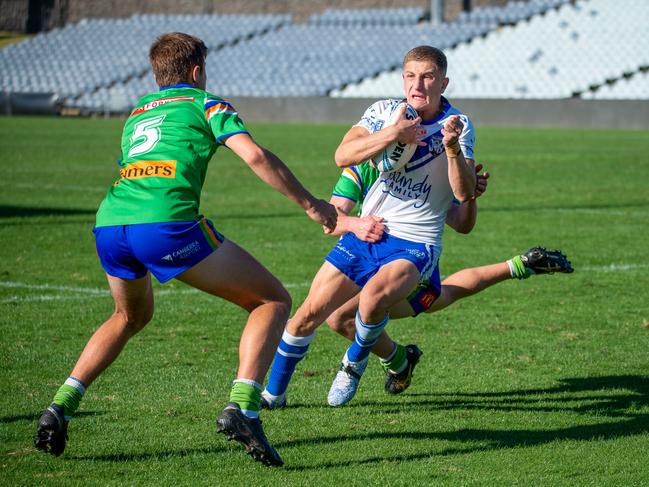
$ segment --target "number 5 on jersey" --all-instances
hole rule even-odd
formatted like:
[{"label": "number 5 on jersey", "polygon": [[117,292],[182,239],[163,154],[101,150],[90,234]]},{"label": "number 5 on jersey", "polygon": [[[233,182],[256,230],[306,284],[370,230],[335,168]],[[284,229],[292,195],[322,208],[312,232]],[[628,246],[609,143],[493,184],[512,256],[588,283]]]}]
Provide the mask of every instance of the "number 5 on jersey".
[{"label": "number 5 on jersey", "polygon": [[130,140],[132,145],[128,153],[128,157],[132,157],[146,153],[152,150],[160,140],[161,136],[161,131],[159,127],[163,122],[166,115],[146,119],[139,122],[134,125],[134,130]]}]

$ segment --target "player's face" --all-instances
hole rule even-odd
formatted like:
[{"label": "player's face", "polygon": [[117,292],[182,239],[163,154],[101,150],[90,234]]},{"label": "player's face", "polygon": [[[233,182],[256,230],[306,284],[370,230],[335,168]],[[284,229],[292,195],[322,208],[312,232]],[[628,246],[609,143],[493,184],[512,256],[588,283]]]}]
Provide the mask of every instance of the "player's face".
[{"label": "player's face", "polygon": [[433,118],[439,110],[441,96],[448,84],[448,80],[438,68],[436,64],[430,61],[413,61],[408,62],[404,65],[403,72],[404,91],[408,103],[416,109],[424,120]]}]

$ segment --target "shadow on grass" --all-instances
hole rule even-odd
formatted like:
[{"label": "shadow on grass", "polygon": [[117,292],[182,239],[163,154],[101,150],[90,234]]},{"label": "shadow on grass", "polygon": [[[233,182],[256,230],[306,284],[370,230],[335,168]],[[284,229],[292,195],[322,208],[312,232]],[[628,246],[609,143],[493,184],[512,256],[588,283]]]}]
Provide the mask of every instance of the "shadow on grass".
[{"label": "shadow on grass", "polygon": [[86,215],[95,214],[97,210],[95,209],[67,208],[39,207],[26,207],[10,205],[0,205],[0,218],[25,217],[54,216]]},{"label": "shadow on grass", "polygon": [[[165,451],[134,453],[125,453],[101,455],[75,456],[65,456],[69,460],[117,462],[137,462],[153,460],[163,460],[173,458],[179,458],[197,455],[224,453],[231,450],[226,446],[215,446],[213,447]],[[241,449],[241,453],[243,453],[243,448],[237,448],[237,450]]]},{"label": "shadow on grass", "polygon": [[[26,421],[32,421],[36,422],[39,418],[42,412],[37,412],[39,413],[34,413],[21,415],[0,417],[0,424],[6,424],[15,422]],[[105,414],[102,412],[80,412],[75,414],[75,418],[78,418],[88,416],[99,416]]]},{"label": "shadow on grass", "polygon": [[[500,411],[516,410],[533,412],[573,412],[579,414],[588,414],[608,420],[592,424],[542,430],[517,429],[513,430],[475,429],[461,429],[456,431],[438,432],[414,431],[380,432],[358,435],[342,435],[277,443],[277,448],[333,444],[344,441],[427,440],[438,440],[458,442],[459,447],[427,451],[417,454],[386,456],[379,456],[303,466],[286,466],[286,470],[299,471],[326,468],[337,468],[388,462],[401,462],[425,459],[434,456],[445,456],[508,448],[535,446],[557,441],[569,440],[576,441],[606,440],[649,433],[649,414],[634,412],[649,405],[649,377],[630,375],[584,378],[561,379],[562,386],[547,388],[478,393],[410,394],[406,397],[431,397],[435,399],[410,401],[398,409],[392,411],[381,409],[382,414],[419,407],[428,409],[432,406],[441,410],[456,409],[478,409]],[[585,392],[606,392],[613,390],[622,391],[616,394],[591,394],[584,396]],[[359,403],[356,407],[372,407],[373,403]],[[461,444],[480,442],[479,446],[467,445],[464,449]],[[544,404],[559,402],[555,407]],[[535,406],[539,403],[544,403],[541,407]],[[569,402],[578,403],[573,407]],[[610,418],[619,418],[613,422]]]},{"label": "shadow on grass", "polygon": [[[439,456],[463,455],[475,452],[520,447],[530,447],[563,440],[581,441],[606,440],[649,433],[649,414],[634,412],[649,406],[649,377],[630,375],[585,378],[569,378],[559,380],[562,384],[556,387],[495,392],[406,394],[387,405],[394,410],[386,409],[386,403],[356,402],[347,407],[381,408],[381,413],[420,410],[428,411],[432,407],[442,410],[482,409],[486,411],[571,412],[591,415],[605,420],[592,424],[541,430],[523,429],[478,429],[466,428],[453,431],[423,431],[418,428],[398,432],[382,431],[379,424],[376,432],[365,434],[336,435],[286,441],[273,443],[278,449],[333,445],[351,441],[432,440],[457,442],[456,448],[432,449],[409,455],[374,456],[360,459],[342,459],[338,461],[308,465],[287,465],[283,470],[302,471],[326,468],[344,468],[359,465],[414,461]],[[118,462],[134,462],[229,452],[243,453],[238,444],[232,448],[224,445],[206,448],[87,456],[66,456],[70,460]],[[35,415],[9,418],[3,418],[3,422],[25,419],[35,419]],[[318,406],[295,404],[292,408],[304,408],[322,409]],[[223,438],[218,438],[214,441],[222,442]]]}]

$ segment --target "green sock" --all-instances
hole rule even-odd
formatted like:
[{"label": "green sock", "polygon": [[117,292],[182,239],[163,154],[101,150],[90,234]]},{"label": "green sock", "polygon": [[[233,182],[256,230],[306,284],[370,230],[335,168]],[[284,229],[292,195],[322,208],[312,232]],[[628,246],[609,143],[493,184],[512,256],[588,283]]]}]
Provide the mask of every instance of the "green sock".
[{"label": "green sock", "polygon": [[526,279],[535,273],[532,270],[526,267],[523,262],[521,256],[516,256],[506,262],[509,266],[512,278],[522,279]]},{"label": "green sock", "polygon": [[78,408],[81,400],[85,391],[85,385],[77,379],[73,377],[69,377],[65,382],[58,390],[54,397],[52,403],[62,407],[64,411],[64,416],[67,421],[70,420]]},{"label": "green sock", "polygon": [[259,412],[261,408],[261,386],[254,381],[245,379],[236,379],[233,383],[230,395],[230,401],[239,405],[243,414],[249,417],[254,418],[258,417]]},{"label": "green sock", "polygon": [[381,359],[380,361],[382,366],[386,372],[390,371],[394,373],[398,373],[405,369],[407,362],[406,350],[404,346],[399,344],[395,344],[395,349],[393,353],[386,359]]}]

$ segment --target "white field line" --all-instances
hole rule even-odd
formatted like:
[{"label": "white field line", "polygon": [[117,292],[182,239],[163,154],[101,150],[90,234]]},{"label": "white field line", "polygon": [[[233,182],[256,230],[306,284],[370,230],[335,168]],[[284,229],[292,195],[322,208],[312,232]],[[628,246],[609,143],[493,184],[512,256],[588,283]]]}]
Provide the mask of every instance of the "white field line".
[{"label": "white field line", "polygon": [[[32,284],[9,281],[0,281],[0,288],[15,289],[23,289],[29,291],[37,291],[33,294],[6,296],[0,300],[0,304],[20,302],[86,300],[109,296],[109,288],[97,288],[53,285],[45,284]],[[623,272],[649,268],[649,264],[611,264],[607,265],[578,267],[576,271],[593,272]],[[154,292],[157,296],[184,294],[198,294],[202,292],[195,289],[159,289]],[[283,285],[289,289],[295,289],[306,288],[310,286],[309,280],[298,283],[287,283]],[[47,291],[52,294],[42,294]]]},{"label": "white field line", "polygon": [[[17,289],[24,289],[28,291],[39,291],[42,293],[37,293],[19,296],[20,295],[6,296],[0,300],[0,304],[22,302],[45,301],[57,301],[86,300],[110,296],[108,287],[102,288],[63,286],[44,284],[29,284],[20,282],[6,281],[0,281],[0,288]],[[154,291],[157,296],[185,294],[200,294],[201,291],[189,288],[190,289],[162,289]],[[310,282],[306,281],[301,283],[291,283],[285,284],[285,288],[302,288],[310,286]],[[54,294],[43,294],[43,291],[48,292],[52,292]]]},{"label": "white field line", "polygon": [[581,270],[591,272],[618,272],[629,271],[639,269],[649,268],[649,264],[608,264],[610,265],[598,266],[588,266],[577,268],[577,271]]}]

